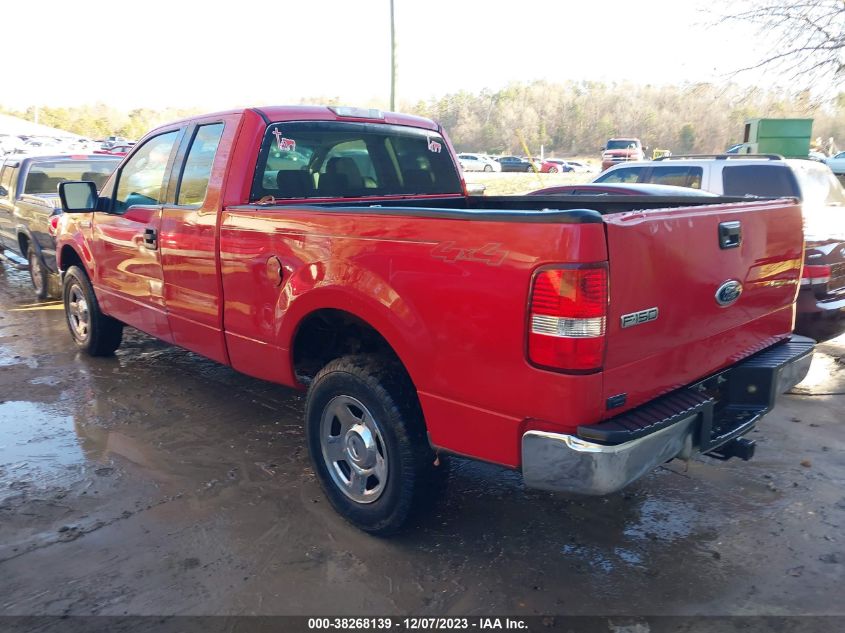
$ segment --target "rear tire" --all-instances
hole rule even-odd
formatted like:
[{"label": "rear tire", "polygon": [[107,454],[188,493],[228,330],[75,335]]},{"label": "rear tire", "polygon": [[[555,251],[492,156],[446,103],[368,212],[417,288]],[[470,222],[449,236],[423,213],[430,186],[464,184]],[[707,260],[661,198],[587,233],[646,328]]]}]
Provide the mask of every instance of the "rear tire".
[{"label": "rear tire", "polygon": [[311,460],[322,487],[334,509],[348,521],[360,529],[375,535],[390,535],[401,529],[414,512],[426,506],[438,488],[435,484],[440,474],[434,464],[435,456],[428,443],[424,422],[414,387],[400,363],[377,356],[367,355],[350,355],[331,361],[316,375],[308,391],[306,410],[306,432]]},{"label": "rear tire", "polygon": [[66,318],[71,335],[76,345],[90,356],[111,356],[121,343],[123,323],[102,313],[90,281],[85,271],[76,266],[71,266],[65,274],[62,294]]},{"label": "rear tire", "polygon": [[29,245],[27,252],[27,258],[29,265],[30,276],[37,299],[42,300],[48,298],[49,282],[48,272],[41,258],[32,245]]},{"label": "rear tire", "polygon": [[559,171],[557,167],[551,167],[548,169],[548,173],[558,173],[558,171]]},{"label": "rear tire", "polygon": [[483,171],[487,172],[491,172],[493,171],[493,167],[492,166],[488,164],[489,165],[485,165]]}]

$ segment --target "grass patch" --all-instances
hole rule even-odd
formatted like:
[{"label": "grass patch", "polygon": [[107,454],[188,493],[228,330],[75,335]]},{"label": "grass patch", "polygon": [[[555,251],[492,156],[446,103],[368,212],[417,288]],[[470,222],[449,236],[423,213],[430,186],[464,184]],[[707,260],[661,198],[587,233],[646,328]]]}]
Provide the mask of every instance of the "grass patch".
[{"label": "grass patch", "polygon": [[553,174],[517,173],[464,172],[465,179],[468,184],[473,183],[483,184],[486,188],[485,195],[514,195],[523,194],[543,188],[557,185],[580,184],[589,182],[598,174],[592,173],[577,173],[573,172]]}]

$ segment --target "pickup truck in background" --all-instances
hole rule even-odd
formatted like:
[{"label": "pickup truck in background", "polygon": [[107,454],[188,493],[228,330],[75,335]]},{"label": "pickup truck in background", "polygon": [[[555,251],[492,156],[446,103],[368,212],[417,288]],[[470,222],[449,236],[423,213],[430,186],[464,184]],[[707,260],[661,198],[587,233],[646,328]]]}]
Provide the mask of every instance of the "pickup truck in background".
[{"label": "pickup truck in background", "polygon": [[60,295],[60,281],[55,254],[55,235],[61,210],[58,194],[58,183],[66,181],[89,180],[100,186],[119,163],[120,158],[83,155],[55,155],[57,156],[7,157],[0,165],[0,249],[26,260],[36,297],[40,299]]},{"label": "pickup truck in background", "polygon": [[635,161],[641,161],[645,159],[645,153],[640,139],[636,138],[610,138],[602,149],[602,170],[607,169],[617,164]]},{"label": "pickup truck in background", "polygon": [[808,370],[814,342],[791,335],[803,255],[800,207],[792,200],[741,202],[727,197],[585,196],[467,197],[453,149],[441,126],[427,119],[372,110],[298,106],[245,109],[189,118],[153,130],[134,147],[98,194],[94,183],[63,183],[59,188],[65,208],[57,245],[67,323],[76,346],[94,356],[114,353],[126,324],[253,376],[306,391],[305,435],[314,470],[333,507],[356,527],[385,535],[400,528],[436,487],[442,455],[456,454],[520,469],[528,487],[592,494],[613,493],[670,459],[704,453],[721,458],[750,458],[755,445],[743,437]]}]

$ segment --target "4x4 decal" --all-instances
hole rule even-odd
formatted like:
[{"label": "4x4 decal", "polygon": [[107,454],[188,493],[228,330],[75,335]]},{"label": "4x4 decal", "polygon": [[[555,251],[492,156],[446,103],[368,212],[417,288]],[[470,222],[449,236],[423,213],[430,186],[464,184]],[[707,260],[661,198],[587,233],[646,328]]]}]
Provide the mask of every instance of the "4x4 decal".
[{"label": "4x4 decal", "polygon": [[450,263],[460,261],[471,261],[483,263],[489,266],[500,266],[509,254],[509,252],[501,249],[502,243],[490,243],[478,248],[465,248],[457,247],[455,241],[447,241],[437,245],[431,252],[432,257],[443,260]]}]

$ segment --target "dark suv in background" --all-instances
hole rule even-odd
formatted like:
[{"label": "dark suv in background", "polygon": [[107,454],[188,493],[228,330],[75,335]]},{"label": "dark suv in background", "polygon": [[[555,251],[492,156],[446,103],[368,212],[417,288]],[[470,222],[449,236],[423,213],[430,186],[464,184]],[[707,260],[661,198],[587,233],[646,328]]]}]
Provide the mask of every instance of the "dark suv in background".
[{"label": "dark suv in background", "polygon": [[36,296],[40,299],[59,295],[59,278],[55,254],[55,237],[59,216],[62,211],[57,191],[60,182],[79,180],[93,181],[100,187],[119,163],[120,157],[100,155],[54,155],[17,158],[7,157],[0,164],[0,251],[12,252],[13,257],[26,259]]}]

